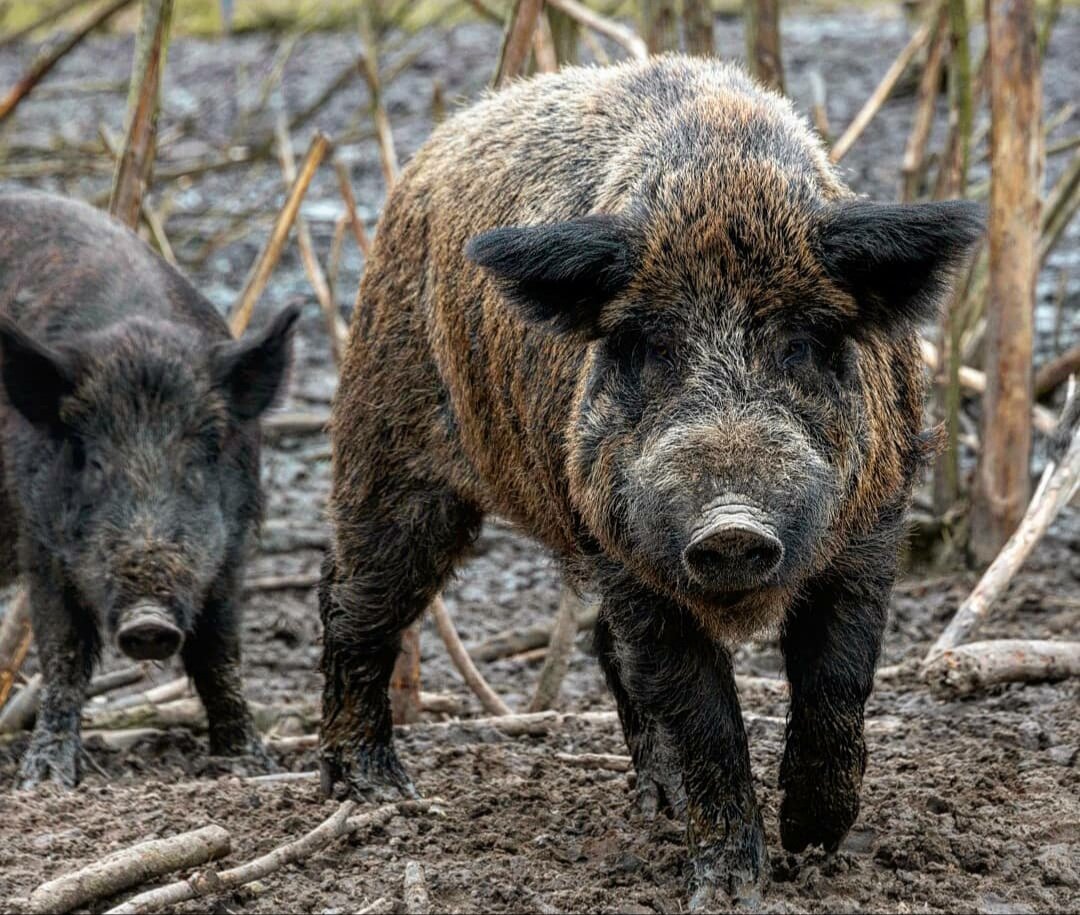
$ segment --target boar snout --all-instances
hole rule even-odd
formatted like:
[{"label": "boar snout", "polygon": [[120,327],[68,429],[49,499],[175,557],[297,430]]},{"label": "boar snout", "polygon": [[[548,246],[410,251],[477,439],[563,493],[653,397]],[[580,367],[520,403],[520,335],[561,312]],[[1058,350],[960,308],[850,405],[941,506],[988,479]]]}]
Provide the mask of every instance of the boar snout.
[{"label": "boar snout", "polygon": [[760,586],[769,580],[784,558],[784,548],[773,525],[763,511],[732,497],[726,497],[705,508],[691,533],[689,542],[683,554],[683,561],[687,571],[698,584],[711,590],[727,592],[748,590]]},{"label": "boar snout", "polygon": [[164,660],[175,654],[183,643],[184,635],[181,629],[177,626],[168,610],[156,603],[147,602],[138,604],[123,612],[120,618],[116,635],[117,646],[126,655],[135,660]]}]

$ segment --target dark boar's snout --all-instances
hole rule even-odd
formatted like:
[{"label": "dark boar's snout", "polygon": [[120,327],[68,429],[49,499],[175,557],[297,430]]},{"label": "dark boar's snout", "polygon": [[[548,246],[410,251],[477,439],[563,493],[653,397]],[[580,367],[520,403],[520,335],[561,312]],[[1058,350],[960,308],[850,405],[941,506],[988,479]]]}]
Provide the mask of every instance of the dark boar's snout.
[{"label": "dark boar's snout", "polygon": [[683,563],[689,575],[703,588],[720,591],[743,591],[761,586],[773,576],[784,558],[784,547],[771,520],[763,511],[733,496],[726,496],[707,506],[691,531],[689,543],[683,553]]},{"label": "dark boar's snout", "polygon": [[174,621],[169,611],[156,602],[140,602],[121,613],[116,634],[117,647],[126,655],[135,660],[164,660],[175,654],[183,644],[184,634]]}]

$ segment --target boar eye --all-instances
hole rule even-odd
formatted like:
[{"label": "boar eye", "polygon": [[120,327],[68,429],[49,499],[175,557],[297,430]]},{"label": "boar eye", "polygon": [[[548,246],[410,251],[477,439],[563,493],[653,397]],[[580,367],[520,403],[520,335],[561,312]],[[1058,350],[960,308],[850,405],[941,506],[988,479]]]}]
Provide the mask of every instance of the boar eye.
[{"label": "boar eye", "polygon": [[781,361],[783,368],[793,368],[808,362],[813,354],[814,342],[807,338],[794,338],[788,342],[783,354]]},{"label": "boar eye", "polygon": [[670,345],[662,342],[654,342],[650,341],[646,346],[646,354],[648,361],[654,364],[659,364],[669,368],[674,367],[674,359]]},{"label": "boar eye", "polygon": [[83,483],[87,490],[95,492],[99,490],[103,487],[106,474],[104,463],[99,459],[95,457],[88,457],[85,462],[82,472]]}]

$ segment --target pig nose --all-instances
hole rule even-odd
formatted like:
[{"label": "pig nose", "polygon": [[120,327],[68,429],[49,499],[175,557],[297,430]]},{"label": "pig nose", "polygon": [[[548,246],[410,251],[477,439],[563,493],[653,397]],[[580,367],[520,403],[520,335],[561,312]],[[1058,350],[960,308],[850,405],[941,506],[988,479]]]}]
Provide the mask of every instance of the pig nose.
[{"label": "pig nose", "polygon": [[175,654],[182,644],[184,637],[183,632],[173,621],[169,612],[158,604],[143,603],[126,610],[121,616],[117,630],[116,640],[119,648],[125,655],[136,660],[163,660]]},{"label": "pig nose", "polygon": [[755,509],[745,506],[726,504],[707,510],[701,524],[694,530],[683,555],[683,561],[691,577],[702,586],[716,591],[728,591],[752,589],[765,583],[775,571],[783,559],[784,549],[771,524]]}]

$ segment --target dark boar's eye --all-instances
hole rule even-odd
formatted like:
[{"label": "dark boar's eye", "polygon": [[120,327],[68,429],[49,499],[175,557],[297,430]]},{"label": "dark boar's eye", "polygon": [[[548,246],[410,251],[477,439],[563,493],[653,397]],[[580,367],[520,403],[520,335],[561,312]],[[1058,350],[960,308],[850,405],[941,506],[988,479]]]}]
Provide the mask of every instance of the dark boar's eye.
[{"label": "dark boar's eye", "polygon": [[103,487],[106,473],[104,463],[96,457],[91,457],[86,459],[82,471],[82,478],[85,489],[91,492],[97,492]]},{"label": "dark boar's eye", "polygon": [[810,360],[813,354],[814,345],[812,341],[806,338],[796,338],[789,341],[784,350],[781,361],[783,368],[793,368],[806,363]]},{"label": "dark boar's eye", "polygon": [[666,368],[670,368],[674,366],[674,359],[671,348],[666,343],[658,342],[650,342],[646,344],[646,357],[649,362],[655,365],[660,365]]}]

